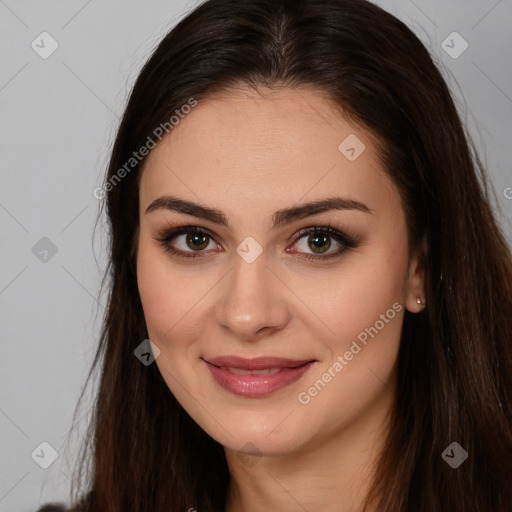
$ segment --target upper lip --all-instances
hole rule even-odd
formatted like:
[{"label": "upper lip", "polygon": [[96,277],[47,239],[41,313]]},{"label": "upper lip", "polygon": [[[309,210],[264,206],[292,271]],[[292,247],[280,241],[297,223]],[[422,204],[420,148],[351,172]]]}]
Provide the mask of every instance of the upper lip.
[{"label": "upper lip", "polygon": [[295,368],[315,360],[311,359],[296,360],[284,358],[266,356],[251,358],[249,359],[237,356],[221,356],[219,357],[204,359],[206,362],[218,367],[228,367],[249,370],[261,370],[271,368]]}]

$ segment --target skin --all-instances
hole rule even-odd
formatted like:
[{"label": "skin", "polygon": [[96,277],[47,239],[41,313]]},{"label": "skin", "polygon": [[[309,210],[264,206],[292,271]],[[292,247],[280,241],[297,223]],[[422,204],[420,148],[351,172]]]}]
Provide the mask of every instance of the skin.
[{"label": "skin", "polygon": [[[360,512],[387,426],[386,420],[395,400],[397,358],[405,309],[415,313],[423,309],[423,271],[418,254],[409,255],[405,218],[398,191],[385,173],[369,134],[346,117],[321,92],[305,89],[250,90],[242,88],[201,101],[147,157],[140,184],[140,224],[137,260],[138,285],[150,338],[161,352],[155,362],[169,388],[192,418],[224,447],[231,475],[226,512],[317,510],[343,512]],[[300,380],[266,397],[240,397],[225,390],[214,381],[203,358],[232,354],[248,357],[267,355],[318,361]],[[164,244],[156,240],[164,229],[189,223],[210,230],[214,237],[195,260],[179,259],[164,250]],[[376,323],[395,302],[403,307],[325,387],[305,405],[298,400],[299,393],[306,391],[345,353],[360,333]],[[304,255],[316,253],[307,235],[297,240],[300,229],[327,225],[358,237],[360,245],[328,260],[308,261]],[[363,202],[372,212],[331,210],[272,229],[272,216],[275,211],[336,195]],[[221,210],[228,217],[228,226],[162,208],[146,213],[146,209],[158,196],[171,195]],[[364,142],[366,149],[355,161],[349,161],[337,147],[351,133]],[[253,263],[247,263],[235,250],[248,235],[254,238],[264,251]],[[197,253],[182,234],[169,243],[176,249]],[[332,237],[330,248],[322,247],[325,253],[334,253],[341,247]]]}]

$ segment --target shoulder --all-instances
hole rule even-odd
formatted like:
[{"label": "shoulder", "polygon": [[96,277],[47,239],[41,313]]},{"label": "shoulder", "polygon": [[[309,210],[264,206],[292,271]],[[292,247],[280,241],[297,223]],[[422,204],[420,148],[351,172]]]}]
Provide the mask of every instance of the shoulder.
[{"label": "shoulder", "polygon": [[50,503],[46,503],[39,508],[36,512],[89,512],[94,509],[93,500],[93,492],[89,491],[89,492],[79,498],[78,502],[73,503],[70,507],[61,502]]},{"label": "shoulder", "polygon": [[68,507],[61,503],[50,503],[42,506],[35,512],[86,512],[86,507],[82,504],[76,504],[72,507]]}]

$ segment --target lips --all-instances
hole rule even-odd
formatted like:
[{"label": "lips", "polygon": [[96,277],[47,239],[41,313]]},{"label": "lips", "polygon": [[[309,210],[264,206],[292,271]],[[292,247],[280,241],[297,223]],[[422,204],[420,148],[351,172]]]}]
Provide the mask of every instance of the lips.
[{"label": "lips", "polygon": [[250,371],[257,370],[263,370],[275,368],[296,368],[312,361],[311,359],[295,360],[284,358],[266,356],[248,359],[237,356],[225,356],[221,357],[211,358],[205,361],[220,368],[224,367],[226,368]]},{"label": "lips", "polygon": [[225,356],[215,358],[203,359],[215,380],[220,386],[234,394],[247,397],[261,397],[270,395],[278,390],[295,382],[307,372],[316,361],[311,359],[297,360],[267,356],[249,359],[236,356]]}]

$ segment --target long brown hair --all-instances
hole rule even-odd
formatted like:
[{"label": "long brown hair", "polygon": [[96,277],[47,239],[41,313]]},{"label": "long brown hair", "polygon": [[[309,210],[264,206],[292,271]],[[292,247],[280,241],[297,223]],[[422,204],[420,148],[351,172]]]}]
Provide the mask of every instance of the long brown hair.
[{"label": "long brown hair", "polygon": [[[411,252],[426,238],[426,310],[419,314],[405,313],[398,365],[397,399],[389,434],[370,497],[377,499],[378,510],[389,512],[495,512],[512,510],[512,324],[512,257],[492,212],[486,174],[455,106],[448,87],[423,44],[401,21],[365,0],[207,0],[191,12],[166,35],[142,69],[132,91],[114,143],[107,178],[106,210],[110,231],[110,259],[107,274],[109,295],[100,342],[88,380],[94,368],[101,368],[98,392],[78,467],[77,488],[73,500],[80,503],[75,510],[101,512],[182,512],[193,508],[201,512],[224,512],[229,473],[222,446],[205,433],[187,414],[168,389],[155,364],[144,366],[134,355],[134,349],[148,336],[137,286],[135,263],[139,200],[138,179],[144,158],[119,176],[119,171],[173,114],[193,98],[198,101],[242,83],[254,87],[312,87],[326,93],[352,119],[365,127],[378,143],[380,157],[400,193],[407,220]],[[451,469],[441,454],[454,441],[468,451],[468,458],[458,469]],[[91,470],[82,478],[90,452]]]}]

